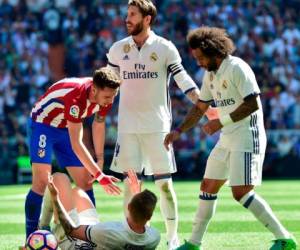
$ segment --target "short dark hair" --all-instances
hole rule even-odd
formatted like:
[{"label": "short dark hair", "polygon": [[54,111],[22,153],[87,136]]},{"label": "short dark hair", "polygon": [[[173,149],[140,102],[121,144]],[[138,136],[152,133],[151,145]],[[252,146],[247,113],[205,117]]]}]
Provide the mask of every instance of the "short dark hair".
[{"label": "short dark hair", "polygon": [[102,68],[95,70],[93,76],[93,84],[98,88],[103,89],[106,87],[113,89],[116,89],[120,87],[121,80],[120,79],[118,75],[111,69],[107,67],[102,67]]},{"label": "short dark hair", "polygon": [[224,58],[228,55],[234,52],[235,47],[233,42],[224,29],[219,28],[215,27],[210,27],[204,26],[193,30],[188,33],[187,37],[187,41],[191,49],[200,49],[205,56],[210,57],[219,57]]},{"label": "short dark hair", "polygon": [[128,6],[134,6],[138,7],[138,8],[142,15],[144,17],[148,15],[152,16],[151,17],[151,21],[150,24],[154,24],[153,23],[155,19],[157,14],[157,10],[155,6],[151,0],[129,0],[128,2]]},{"label": "short dark hair", "polygon": [[137,194],[132,198],[129,204],[129,208],[130,214],[133,220],[138,223],[143,222],[145,222],[151,219],[153,213],[157,202],[157,197],[154,193],[147,189],[144,190],[144,191]]}]

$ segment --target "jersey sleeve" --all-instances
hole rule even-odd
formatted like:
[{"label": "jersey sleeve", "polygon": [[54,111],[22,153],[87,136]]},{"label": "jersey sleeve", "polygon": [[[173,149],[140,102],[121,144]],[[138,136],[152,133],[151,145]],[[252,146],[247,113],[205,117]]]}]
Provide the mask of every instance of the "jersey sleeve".
[{"label": "jersey sleeve", "polygon": [[180,89],[186,94],[190,91],[194,89],[198,88],[192,78],[188,75],[186,71],[182,65],[182,61],[178,51],[174,44],[170,41],[168,41],[168,46],[167,61],[167,65],[168,71],[172,73],[173,77],[177,84]]},{"label": "jersey sleeve", "polygon": [[200,89],[199,100],[203,102],[207,102],[205,103],[211,102],[213,101],[213,97],[211,91],[209,89],[209,82],[207,78],[208,78],[208,74],[207,71],[204,75],[201,88]]},{"label": "jersey sleeve", "polygon": [[87,227],[85,232],[87,240],[97,245],[101,245],[101,243],[106,242],[106,233],[107,233],[105,229],[97,224],[95,225],[91,225]]},{"label": "jersey sleeve", "polygon": [[65,98],[65,111],[64,115],[66,120],[71,122],[78,123],[82,122],[82,117],[84,110],[84,108],[81,102],[80,101],[79,94],[78,96],[74,96],[73,94],[71,95],[67,95]]},{"label": "jersey sleeve", "polygon": [[112,106],[112,104],[109,105],[105,107],[101,108],[100,109],[97,113],[99,116],[105,117],[110,110],[111,110]]},{"label": "jersey sleeve", "polygon": [[245,98],[250,95],[255,94],[259,94],[260,92],[254,73],[250,67],[246,62],[243,62],[236,65],[233,70],[233,82],[235,83],[238,90],[242,97]]},{"label": "jersey sleeve", "polygon": [[113,44],[109,50],[110,51],[106,54],[108,61],[108,65],[112,68],[114,69],[118,69],[119,68],[119,64],[117,54],[116,52],[118,51],[117,48],[116,44]]}]

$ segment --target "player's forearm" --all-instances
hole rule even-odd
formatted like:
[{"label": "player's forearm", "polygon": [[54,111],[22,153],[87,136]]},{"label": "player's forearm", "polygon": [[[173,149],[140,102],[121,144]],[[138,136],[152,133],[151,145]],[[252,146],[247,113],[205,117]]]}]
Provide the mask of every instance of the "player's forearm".
[{"label": "player's forearm", "polygon": [[104,153],[105,135],[105,117],[103,117],[96,115],[92,126],[93,140],[94,147],[95,153],[97,160],[104,160]]},{"label": "player's forearm", "polygon": [[199,108],[197,105],[194,105],[189,112],[182,123],[180,125],[178,128],[183,132],[185,132],[192,128],[192,127],[196,126],[196,125],[200,119],[201,119],[205,112],[204,110],[200,109]]},{"label": "player's forearm", "polygon": [[84,144],[81,142],[77,142],[73,144],[72,143],[72,148],[75,153],[85,168],[94,176],[100,171],[101,171],[97,164],[95,162],[91,155],[88,151]]},{"label": "player's forearm", "polygon": [[60,223],[64,230],[66,235],[74,237],[78,239],[84,240],[86,241],[85,231],[86,227],[85,225],[75,225],[75,224],[64,208],[61,203],[56,196],[52,198],[55,213],[57,216]]},{"label": "player's forearm", "polygon": [[75,224],[66,211],[62,205],[61,202],[60,203],[57,197],[55,198],[53,198],[53,204],[55,212],[67,236],[68,235],[69,235],[77,228]]},{"label": "player's forearm", "polygon": [[197,88],[194,89],[190,91],[186,93],[188,94],[186,94],[189,99],[192,103],[196,104],[199,99],[200,92],[201,91]]},{"label": "player's forearm", "polygon": [[259,108],[258,105],[257,98],[256,96],[252,96],[248,98],[236,109],[236,110],[229,114],[233,122],[236,122],[241,120],[247,117],[254,112]]}]

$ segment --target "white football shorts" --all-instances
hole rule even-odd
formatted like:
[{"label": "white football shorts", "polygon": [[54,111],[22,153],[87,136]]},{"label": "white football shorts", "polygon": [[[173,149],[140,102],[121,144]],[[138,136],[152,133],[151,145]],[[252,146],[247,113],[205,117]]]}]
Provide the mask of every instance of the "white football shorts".
[{"label": "white football shorts", "polygon": [[249,152],[231,151],[228,149],[221,147],[215,147],[212,151],[207,161],[205,173],[203,178],[222,180],[228,180],[229,186],[252,185],[256,186],[261,185],[262,177],[262,169],[264,158],[264,154],[256,154]]},{"label": "white football shorts", "polygon": [[139,134],[125,133],[119,133],[112,163],[110,169],[115,172],[122,173],[126,172],[130,169],[132,169],[138,173],[140,173],[144,170],[145,175],[173,173],[177,171],[176,166],[173,149],[171,146],[168,152],[163,144],[165,137],[167,133],[160,133]]}]

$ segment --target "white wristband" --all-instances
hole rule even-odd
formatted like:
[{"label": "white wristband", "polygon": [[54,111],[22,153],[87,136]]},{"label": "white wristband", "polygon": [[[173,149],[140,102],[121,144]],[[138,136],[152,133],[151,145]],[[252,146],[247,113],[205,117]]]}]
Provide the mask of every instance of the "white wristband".
[{"label": "white wristband", "polygon": [[229,124],[233,123],[233,121],[230,116],[229,114],[222,116],[219,118],[220,122],[223,126],[225,126]]},{"label": "white wristband", "polygon": [[101,173],[98,177],[97,175],[96,179],[99,183],[104,177],[105,176],[103,172],[101,172]]}]

